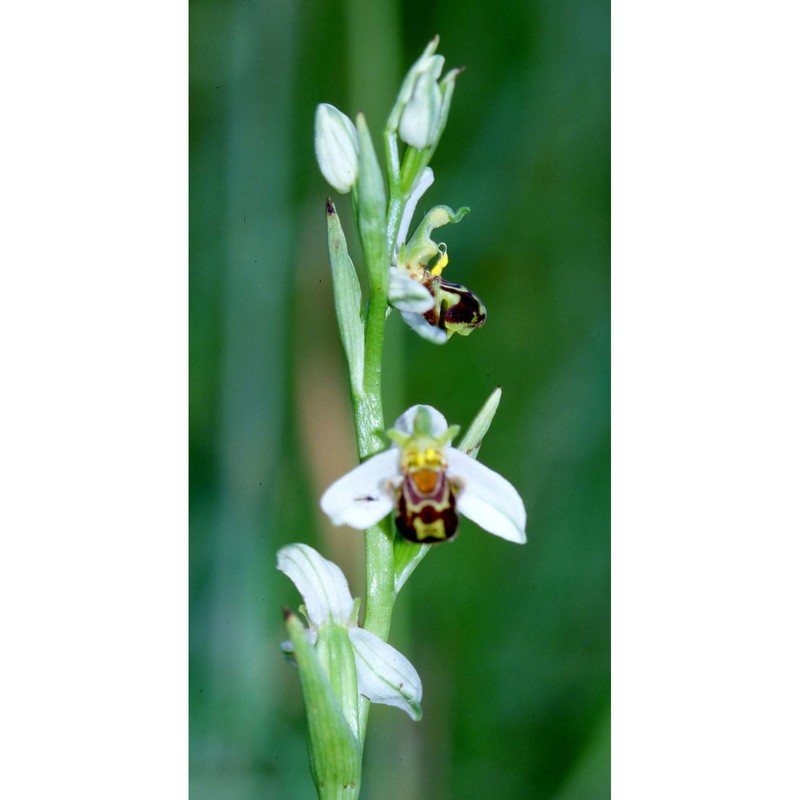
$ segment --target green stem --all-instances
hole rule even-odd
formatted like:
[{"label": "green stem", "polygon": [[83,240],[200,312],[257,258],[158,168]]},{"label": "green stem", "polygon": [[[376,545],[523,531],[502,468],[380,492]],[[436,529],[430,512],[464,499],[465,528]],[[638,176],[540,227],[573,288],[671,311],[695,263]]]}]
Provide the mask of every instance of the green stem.
[{"label": "green stem", "polygon": [[[373,281],[366,318],[363,393],[353,394],[353,400],[359,455],[363,460],[385,449],[386,443],[383,434],[385,428],[382,405],[382,360],[387,300],[386,286]],[[367,592],[364,623],[364,628],[385,641],[388,637],[394,601],[393,527],[389,518],[367,530],[365,535]],[[359,698],[359,731],[362,743],[366,732],[369,704],[364,698]],[[364,247],[367,261],[382,259],[387,274],[386,250],[382,246],[380,253],[374,248]],[[370,275],[380,274],[378,270],[368,269]]]},{"label": "green stem", "polygon": [[430,161],[432,148],[425,148],[421,150],[409,145],[405,152],[400,174],[400,183],[401,189],[405,195],[409,195],[413,189],[416,183],[418,178]]},{"label": "green stem", "polygon": [[[382,386],[382,358],[384,327],[387,300],[385,292],[374,290],[370,298],[366,327],[364,393],[354,398],[359,454],[362,460],[384,449],[386,445],[383,435],[384,425],[381,394]],[[367,596],[364,627],[385,641],[388,636],[394,599],[393,549],[393,531],[388,519],[383,524],[372,527],[366,533]]]},{"label": "green stem", "polygon": [[[370,440],[376,447],[369,452],[359,453],[363,458],[385,448],[383,412],[382,411],[382,360],[386,312],[388,300],[385,282],[383,286],[372,285],[367,313],[365,336],[364,383],[364,395],[370,399],[370,406],[375,427],[365,432],[370,435]],[[388,266],[384,256],[384,268],[388,275]]]}]

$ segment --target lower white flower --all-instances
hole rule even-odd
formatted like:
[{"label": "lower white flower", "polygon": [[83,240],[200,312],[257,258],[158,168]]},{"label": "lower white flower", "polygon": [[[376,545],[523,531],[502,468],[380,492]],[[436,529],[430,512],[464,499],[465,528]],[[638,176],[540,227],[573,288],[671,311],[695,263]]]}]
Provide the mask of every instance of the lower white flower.
[{"label": "lower white flower", "polygon": [[310,626],[307,632],[312,643],[316,641],[320,629],[326,625],[338,625],[346,628],[355,658],[359,693],[373,702],[394,706],[403,710],[414,720],[420,720],[422,713],[421,709],[422,687],[421,680],[413,665],[397,650],[357,624],[357,604],[350,593],[346,578],[339,567],[319,554],[316,550],[306,544],[297,543],[284,546],[277,554],[277,568],[290,578],[304,599],[304,611]]},{"label": "lower white flower", "polygon": [[368,459],[329,487],[321,498],[321,508],[335,524],[366,530],[393,511],[399,532],[414,543],[433,543],[452,539],[456,534],[460,513],[493,535],[516,543],[525,543],[526,511],[520,495],[507,480],[449,444],[459,430],[457,426],[449,427],[443,415],[431,406],[416,405],[400,416],[388,434],[393,443],[389,449]]}]

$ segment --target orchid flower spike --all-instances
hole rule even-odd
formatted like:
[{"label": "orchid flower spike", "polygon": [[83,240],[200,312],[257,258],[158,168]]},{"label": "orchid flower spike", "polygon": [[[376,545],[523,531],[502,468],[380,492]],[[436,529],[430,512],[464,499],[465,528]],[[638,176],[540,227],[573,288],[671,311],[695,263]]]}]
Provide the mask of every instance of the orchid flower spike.
[{"label": "orchid flower spike", "polygon": [[399,533],[414,543],[432,543],[450,540],[456,535],[461,513],[488,532],[506,540],[521,544],[526,542],[526,513],[522,499],[514,487],[504,478],[450,445],[458,430],[458,426],[449,427],[443,415],[431,406],[415,405],[402,414],[388,434],[393,443],[390,448],[368,459],[331,485],[321,497],[321,508],[337,526],[344,524],[357,529],[365,529],[376,524],[389,513],[393,513]]},{"label": "orchid flower spike", "polygon": [[338,566],[325,558],[308,545],[297,543],[285,546],[277,554],[277,568],[291,579],[304,599],[303,611],[309,623],[307,637],[313,645],[327,625],[341,626],[346,629],[355,658],[358,692],[372,702],[394,706],[403,710],[415,721],[421,718],[422,685],[419,675],[411,663],[397,650],[357,624],[358,603],[352,597],[345,576]]}]

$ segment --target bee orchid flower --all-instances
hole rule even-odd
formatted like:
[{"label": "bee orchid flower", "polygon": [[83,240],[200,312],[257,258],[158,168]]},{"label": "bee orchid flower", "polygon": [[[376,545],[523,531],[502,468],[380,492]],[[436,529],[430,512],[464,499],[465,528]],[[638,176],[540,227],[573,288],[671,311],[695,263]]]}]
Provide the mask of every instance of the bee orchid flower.
[{"label": "bee orchid flower", "polygon": [[[421,718],[422,687],[420,677],[411,663],[398,651],[372,633],[357,625],[358,603],[352,598],[345,575],[336,564],[326,559],[310,546],[300,543],[284,546],[277,554],[277,568],[291,579],[304,599],[303,611],[310,625],[306,631],[309,641],[314,644],[326,626],[339,626],[346,629],[355,659],[358,692],[372,702],[398,707],[406,712],[414,721]],[[287,654],[291,654],[291,646],[287,644],[284,648]]]},{"label": "bee orchid flower", "polygon": [[520,544],[525,543],[526,512],[520,495],[506,479],[450,444],[460,429],[456,426],[449,427],[443,415],[431,406],[417,404],[403,413],[387,433],[392,442],[390,448],[368,459],[331,485],[321,498],[321,508],[335,524],[364,529],[376,524],[388,514],[393,512],[398,531],[407,539],[418,544],[442,542],[452,539],[457,533],[459,518],[462,514],[493,535]]},{"label": "bee orchid flower", "polygon": [[407,244],[405,240],[413,213],[421,196],[434,181],[433,171],[426,167],[417,186],[406,204],[399,229],[395,265],[390,268],[389,301],[401,314],[405,322],[423,338],[442,345],[455,333],[467,335],[475,328],[483,325],[486,319],[486,310],[480,299],[465,286],[445,280],[441,275],[448,262],[446,244],[432,241],[431,231],[449,223],[458,223],[469,210],[465,207],[456,212],[446,206],[436,206],[427,213]]}]

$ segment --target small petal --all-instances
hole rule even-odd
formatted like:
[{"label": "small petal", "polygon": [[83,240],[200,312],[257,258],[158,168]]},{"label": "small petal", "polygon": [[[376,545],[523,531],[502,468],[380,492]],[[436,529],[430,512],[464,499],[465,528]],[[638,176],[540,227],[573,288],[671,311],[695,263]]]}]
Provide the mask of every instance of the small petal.
[{"label": "small petal", "polygon": [[487,467],[454,448],[448,447],[445,452],[448,462],[447,476],[461,481],[462,487],[457,496],[456,505],[457,511],[470,519],[490,533],[510,541],[522,544],[526,542],[525,526],[526,522],[526,513],[522,499],[514,487],[504,478]]},{"label": "small petal", "polygon": [[344,625],[348,624],[354,604],[345,576],[337,565],[321,556],[318,552],[308,545],[297,543],[283,547],[278,551],[277,568],[290,578],[303,597],[308,619],[314,627],[331,621]]},{"label": "small petal", "polygon": [[393,428],[410,436],[414,433],[414,422],[418,412],[422,407],[427,411],[430,419],[431,427],[431,434],[435,439],[448,430],[448,425],[444,416],[436,409],[431,406],[418,404],[406,410],[395,422]]},{"label": "small petal", "polygon": [[398,246],[405,243],[409,227],[417,205],[421,197],[434,182],[434,173],[430,167],[426,167],[423,171],[413,191],[406,202],[401,219],[396,241]]},{"label": "small petal", "polygon": [[395,268],[390,268],[389,290],[388,295],[390,303],[400,311],[411,312],[418,314],[422,314],[432,309],[434,305],[434,298],[429,290],[403,272]]},{"label": "small petal", "polygon": [[400,477],[400,457],[398,449],[393,447],[370,458],[332,484],[324,493],[320,502],[323,511],[335,525],[345,524],[357,529],[363,530],[375,524],[385,517],[394,508],[394,501],[389,484],[391,479]]},{"label": "small petal", "polygon": [[412,664],[397,650],[371,633],[361,628],[355,627],[349,630],[355,656],[359,693],[368,698],[371,702],[384,704],[403,709],[413,720],[419,720],[422,715],[421,705],[422,693],[421,679]]},{"label": "small petal", "polygon": [[443,344],[447,342],[447,335],[445,331],[432,325],[420,314],[416,314],[405,311],[401,311],[401,315],[403,319],[418,335],[427,340],[437,344]]}]

